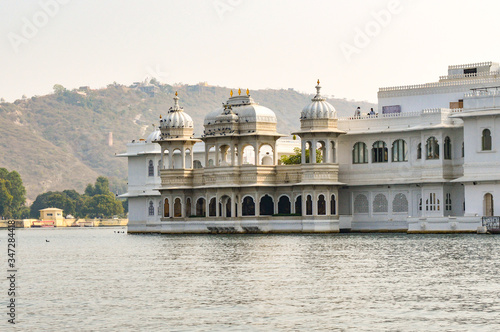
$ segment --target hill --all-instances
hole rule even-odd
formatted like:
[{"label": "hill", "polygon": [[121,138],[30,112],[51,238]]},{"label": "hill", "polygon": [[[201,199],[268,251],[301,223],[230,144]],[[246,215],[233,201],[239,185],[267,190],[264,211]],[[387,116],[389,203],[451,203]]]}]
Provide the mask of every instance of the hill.
[{"label": "hill", "polygon": [[[116,158],[115,154],[125,151],[125,144],[133,139],[144,138],[153,130],[153,124],[157,125],[160,114],[166,114],[168,109],[173,105],[173,93],[178,90],[181,105],[192,117],[195,123],[195,135],[201,135],[204,115],[228,100],[230,88],[200,85],[185,85],[175,86],[164,84],[154,86],[126,86],[111,84],[107,88],[92,90],[87,88],[70,91],[56,85],[54,94],[15,101],[14,103],[0,103],[0,166],[20,173],[27,190],[28,200],[34,200],[38,194],[50,190],[75,189],[81,193],[87,183],[93,183],[99,174],[110,178],[111,189],[116,193],[123,193],[126,189],[127,166],[125,158]],[[275,90],[267,89],[251,91],[252,97],[259,103],[274,110],[278,118],[278,131],[287,134],[299,128],[299,115],[302,108],[309,103],[312,96],[289,89]],[[327,100],[337,109],[339,116],[351,115],[356,107],[360,105],[364,111],[376,105],[365,102],[357,102],[332,98]],[[108,144],[110,135],[112,135],[113,144]]]}]

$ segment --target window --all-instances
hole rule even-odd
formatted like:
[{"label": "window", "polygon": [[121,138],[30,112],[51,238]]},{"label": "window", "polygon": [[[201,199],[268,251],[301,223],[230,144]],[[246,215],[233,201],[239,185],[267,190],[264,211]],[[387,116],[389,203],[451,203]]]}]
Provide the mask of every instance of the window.
[{"label": "window", "polygon": [[451,159],[451,154],[452,156],[451,149],[451,139],[447,136],[444,141],[444,159]]},{"label": "window", "polygon": [[157,176],[160,176],[161,166],[161,160],[159,160],[158,163],[157,172]]},{"label": "window", "polygon": [[358,142],[354,145],[353,150],[353,164],[357,164],[368,163],[368,152],[366,144],[362,142]]},{"label": "window", "polygon": [[376,213],[387,213],[388,211],[388,202],[386,196],[383,194],[377,194],[374,199],[373,204],[373,212]]},{"label": "window", "polygon": [[462,142],[462,157],[463,159],[465,155],[464,142]]},{"label": "window", "polygon": [[161,216],[162,212],[161,210],[162,204],[161,200],[158,205],[158,209],[157,212],[158,216]]},{"label": "window", "polygon": [[407,160],[407,144],[404,140],[400,139],[394,141],[392,147],[392,161],[395,162],[406,162]]},{"label": "window", "polygon": [[427,139],[426,148],[426,159],[439,159],[439,146],[438,142],[435,137],[430,137]]},{"label": "window", "polygon": [[152,177],[153,175],[154,177],[154,165],[152,160],[149,160],[148,172],[148,176]]},{"label": "window", "polygon": [[362,194],[358,194],[355,198],[354,203],[354,213],[358,213],[360,214],[362,213],[367,214],[369,211],[368,200],[366,196]]},{"label": "window", "polygon": [[445,210],[447,211],[451,211],[452,209],[451,193],[446,193],[445,204]]},{"label": "window", "polygon": [[150,216],[154,216],[154,212],[155,210],[153,201],[149,201],[148,215]]},{"label": "window", "polygon": [[313,205],[312,201],[312,197],[311,195],[307,195],[306,202],[306,215],[313,215],[313,211],[312,207]]},{"label": "window", "polygon": [[408,212],[408,201],[405,194],[399,193],[395,195],[393,201],[393,208],[392,208],[394,213],[404,213]]},{"label": "window", "polygon": [[319,195],[317,203],[318,215],[326,215],[326,205],[325,196],[323,195]]},{"label": "window", "polygon": [[426,211],[440,211],[440,200],[438,199],[436,199],[436,194],[434,193],[430,193],[428,199],[426,199]]},{"label": "window", "polygon": [[422,145],[420,142],[417,147],[417,159],[422,159]]},{"label": "window", "polygon": [[372,152],[372,162],[374,163],[378,163],[387,162],[388,160],[388,151],[386,143],[382,141],[378,141],[373,144]]},{"label": "window", "polygon": [[488,129],[484,129],[482,133],[482,150],[484,151],[488,151],[492,150],[492,146],[491,131]]},{"label": "window", "polygon": [[464,73],[465,75],[474,76],[477,74],[477,68],[467,68],[469,69],[464,69]]}]

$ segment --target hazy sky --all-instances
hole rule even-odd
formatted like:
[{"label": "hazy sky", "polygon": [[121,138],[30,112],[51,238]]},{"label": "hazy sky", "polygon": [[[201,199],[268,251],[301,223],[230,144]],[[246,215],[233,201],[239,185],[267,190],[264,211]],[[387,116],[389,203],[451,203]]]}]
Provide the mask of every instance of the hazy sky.
[{"label": "hazy sky", "polygon": [[192,84],[205,80],[210,84],[238,88],[291,88],[312,93],[317,79],[321,80],[324,93],[335,97],[376,102],[378,87],[430,82],[447,73],[447,65],[487,61],[500,61],[500,44],[497,37],[500,26],[500,1],[420,0],[321,1],[235,0],[200,0],[196,1],[146,0],[137,1],[123,0],[0,0],[0,96],[10,101],[22,97],[50,93],[54,84],[61,84],[70,89],[88,84],[93,88],[103,87],[114,81],[127,85],[153,75],[165,83],[182,82]]}]

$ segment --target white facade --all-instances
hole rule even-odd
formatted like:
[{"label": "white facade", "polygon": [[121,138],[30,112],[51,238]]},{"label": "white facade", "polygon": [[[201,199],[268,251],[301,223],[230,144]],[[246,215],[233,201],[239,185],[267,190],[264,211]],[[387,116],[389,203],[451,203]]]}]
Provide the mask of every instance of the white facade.
[{"label": "white facade", "polygon": [[[190,135],[189,118],[177,104],[169,117],[177,119],[176,136],[158,130],[147,140],[128,144],[127,153],[120,155],[129,157],[129,192],[123,196],[129,198],[129,232],[202,232],[225,231],[246,232],[250,229],[266,232],[336,232],[343,229],[357,231],[458,232],[475,232],[481,224],[481,217],[498,215],[500,211],[500,140],[500,78],[497,64],[489,62],[448,67],[448,74],[435,83],[380,89],[378,114],[349,117],[337,118],[336,111],[320,94],[319,81],[317,94],[301,113],[301,130],[295,134],[302,140],[280,141],[275,129],[277,120],[271,110],[257,104],[248,96],[232,96],[223,107],[207,114],[204,134],[198,141]],[[278,165],[279,156],[293,153],[293,148],[300,145],[302,149],[301,165]],[[251,215],[245,214],[247,201],[251,199],[253,210]],[[317,148],[322,157],[316,162]],[[154,166],[153,175],[149,171],[151,162]]]}]

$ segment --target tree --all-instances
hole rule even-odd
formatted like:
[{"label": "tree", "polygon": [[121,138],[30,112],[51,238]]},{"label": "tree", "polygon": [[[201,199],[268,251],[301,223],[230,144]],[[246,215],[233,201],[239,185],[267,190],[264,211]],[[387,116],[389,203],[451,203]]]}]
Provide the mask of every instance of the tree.
[{"label": "tree", "polygon": [[88,184],[85,190],[85,195],[92,197],[92,196],[99,195],[106,195],[110,194],[113,195],[109,188],[109,181],[106,177],[100,176],[96,179],[95,185],[93,186],[92,184]]},{"label": "tree", "polygon": [[30,208],[30,216],[33,218],[39,218],[39,210],[52,207],[62,209],[65,215],[70,214],[75,215],[76,213],[75,205],[76,205],[74,201],[68,197],[65,193],[61,192],[47,192],[37,196]]},{"label": "tree", "polygon": [[0,216],[8,218],[19,218],[26,200],[25,196],[26,192],[20,175],[15,171],[10,172],[4,168],[0,168]]},{"label": "tree", "polygon": [[60,95],[67,91],[67,89],[63,86],[59,84],[55,84],[53,87],[54,93]]},{"label": "tree", "polygon": [[[295,148],[294,149],[294,154],[289,156],[282,156],[280,159],[282,163],[282,164],[287,165],[297,164],[301,164],[301,149],[297,147]],[[316,163],[321,163],[322,159],[322,157],[321,150],[317,149],[316,150]],[[306,150],[306,163],[310,162],[309,161],[309,150]]]},{"label": "tree", "polygon": [[111,217],[115,215],[123,214],[123,207],[121,202],[115,199],[113,195],[107,195],[99,194],[90,198],[86,201],[84,210],[85,214],[91,217],[97,217],[106,218]]}]

